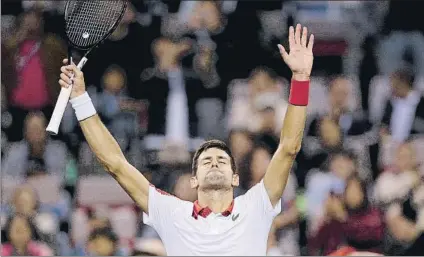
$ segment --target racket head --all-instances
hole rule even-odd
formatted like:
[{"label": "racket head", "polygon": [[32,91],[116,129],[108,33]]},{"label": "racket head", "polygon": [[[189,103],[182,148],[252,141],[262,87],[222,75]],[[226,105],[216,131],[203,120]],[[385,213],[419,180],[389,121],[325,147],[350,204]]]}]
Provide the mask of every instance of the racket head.
[{"label": "racket head", "polygon": [[65,7],[65,21],[66,25],[65,30],[68,41],[74,48],[85,50],[90,49],[106,40],[114,31],[124,16],[129,1],[127,0],[68,0]]}]

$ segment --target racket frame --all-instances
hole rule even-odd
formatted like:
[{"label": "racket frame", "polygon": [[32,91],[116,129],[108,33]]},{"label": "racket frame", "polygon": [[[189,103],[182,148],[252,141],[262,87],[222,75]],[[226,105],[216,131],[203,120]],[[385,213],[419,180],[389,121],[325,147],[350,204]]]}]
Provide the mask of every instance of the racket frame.
[{"label": "racket frame", "polygon": [[[67,88],[61,87],[61,89],[48,125],[46,129],[47,133],[51,135],[57,135],[59,131],[60,124],[64,114],[67,105],[72,91],[73,85],[71,85]],[[68,65],[72,64],[72,49],[76,49],[86,51],[84,55],[81,59],[77,66],[78,69],[82,69],[87,61],[88,61],[87,57],[90,52],[94,49],[98,47],[114,32],[121,21],[125,13],[128,6],[128,0],[121,0],[124,5],[123,10],[107,34],[105,34],[101,40],[93,44],[86,47],[82,47],[75,44],[71,41],[66,33],[67,40],[68,46]],[[76,0],[68,0],[65,7],[65,23],[68,15],[68,10],[70,3]],[[66,22],[66,29],[68,25]]]}]

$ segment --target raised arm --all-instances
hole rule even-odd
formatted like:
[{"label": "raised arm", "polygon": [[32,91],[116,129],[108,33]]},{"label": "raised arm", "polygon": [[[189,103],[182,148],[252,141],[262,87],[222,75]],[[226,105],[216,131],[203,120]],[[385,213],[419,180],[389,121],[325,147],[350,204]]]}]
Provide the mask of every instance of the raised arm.
[{"label": "raised arm", "polygon": [[283,46],[279,45],[280,52],[285,63],[289,66],[292,71],[291,91],[289,101],[289,106],[286,112],[283,127],[281,132],[279,146],[270,163],[264,178],[264,184],[272,204],[274,207],[280,201],[286,185],[289,174],[296,156],[300,149],[306,120],[306,108],[309,96],[309,80],[313,62],[313,55],[312,51],[314,38],[311,34],[309,41],[307,39],[307,27],[302,28],[298,23],[295,32],[292,26],[289,30],[289,41],[290,53],[287,53]]},{"label": "raised arm", "polygon": [[[85,84],[83,74],[74,64],[67,66],[62,66],[60,78],[59,82],[62,87],[67,87],[71,82],[71,75],[74,74],[72,91],[70,101],[74,109],[85,137],[90,147],[106,170],[113,176],[135,202],[142,208],[144,212],[148,213],[148,204],[149,182],[138,170],[128,163],[118,144],[102,122],[97,114],[85,89]],[[67,63],[66,59],[63,63]]]}]

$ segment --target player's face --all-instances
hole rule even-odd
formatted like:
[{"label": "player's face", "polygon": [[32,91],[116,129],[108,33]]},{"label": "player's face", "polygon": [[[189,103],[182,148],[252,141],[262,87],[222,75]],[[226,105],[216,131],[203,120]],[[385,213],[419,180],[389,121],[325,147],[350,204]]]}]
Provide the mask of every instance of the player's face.
[{"label": "player's face", "polygon": [[191,183],[192,188],[197,188],[203,190],[216,190],[229,189],[235,186],[238,186],[239,182],[238,175],[233,172],[231,164],[231,159],[229,155],[224,151],[220,149],[214,148],[210,148],[205,151],[199,156],[198,160],[197,171],[196,176],[192,178]]}]

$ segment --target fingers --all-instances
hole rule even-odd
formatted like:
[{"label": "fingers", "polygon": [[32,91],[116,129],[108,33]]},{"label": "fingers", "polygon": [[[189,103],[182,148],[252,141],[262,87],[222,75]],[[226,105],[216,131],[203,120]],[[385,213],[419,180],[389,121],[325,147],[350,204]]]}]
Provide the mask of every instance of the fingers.
[{"label": "fingers", "polygon": [[60,75],[60,79],[64,81],[64,82],[68,84],[72,84],[72,82],[73,82],[71,77],[69,77],[63,73],[61,74]]},{"label": "fingers", "polygon": [[303,27],[302,35],[301,40],[301,44],[303,47],[307,47],[307,37],[308,39],[307,35],[308,37],[307,31],[308,33],[307,27]]},{"label": "fingers", "polygon": [[296,43],[295,44],[294,32],[294,28],[291,26],[290,25],[289,32],[289,45],[290,49],[293,49],[294,48]]},{"label": "fingers", "polygon": [[301,44],[301,25],[299,24],[297,24],[295,34],[295,40],[296,44]]},{"label": "fingers", "polygon": [[281,55],[284,60],[286,60],[286,59],[288,56],[288,54],[284,47],[280,44],[278,44],[278,47]]},{"label": "fingers", "polygon": [[315,35],[311,34],[309,40],[309,42],[307,47],[312,53],[314,42],[314,36]]},{"label": "fingers", "polygon": [[61,79],[60,78],[59,83],[62,87],[67,88],[72,85],[67,83],[63,80]]}]

